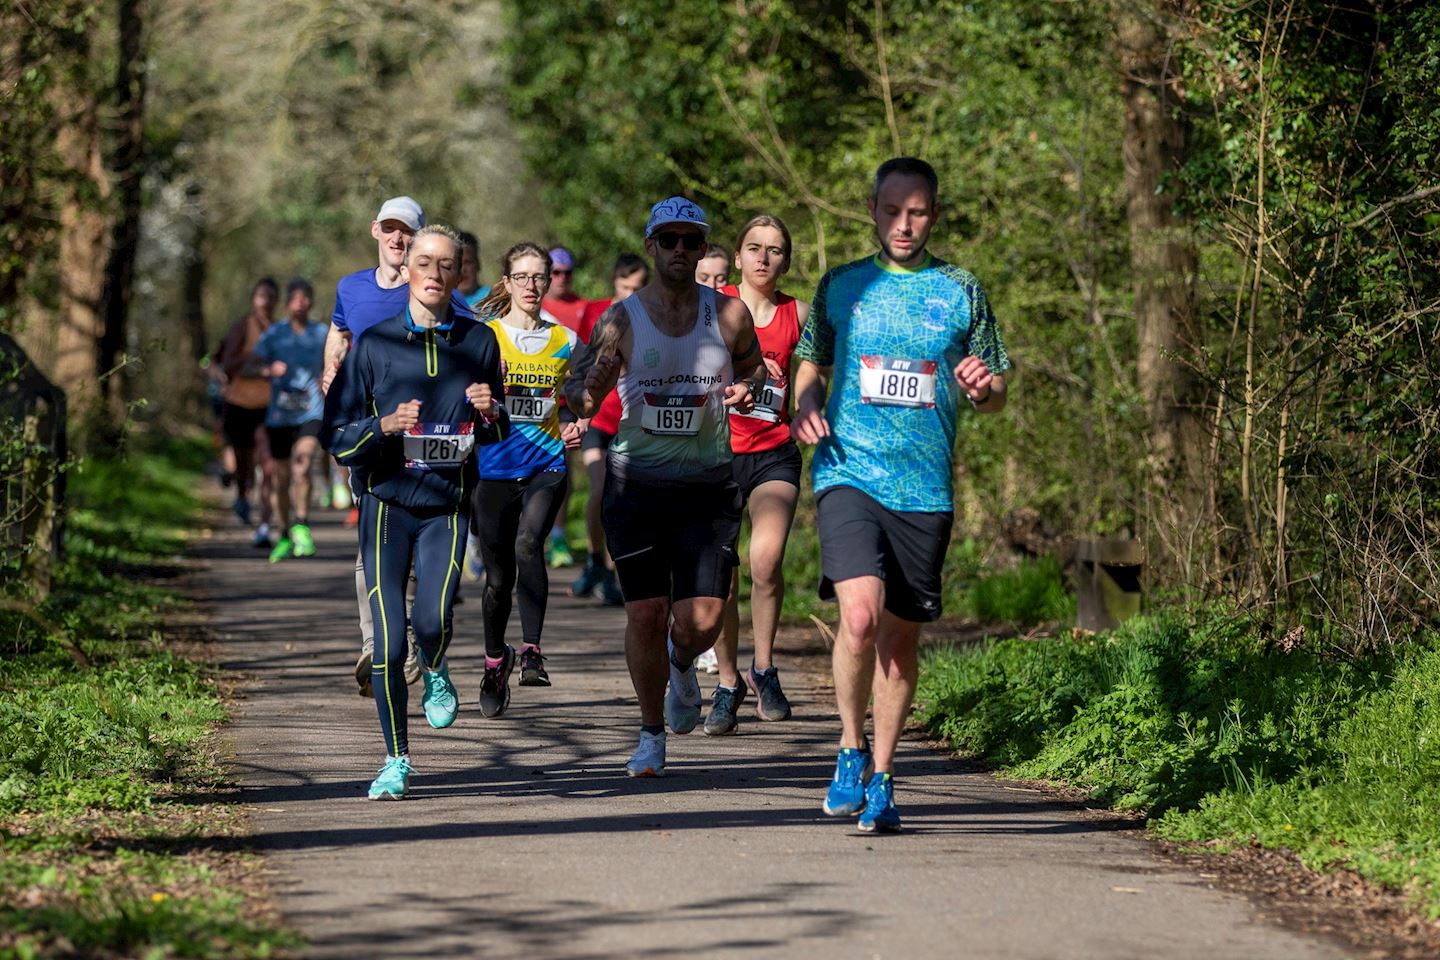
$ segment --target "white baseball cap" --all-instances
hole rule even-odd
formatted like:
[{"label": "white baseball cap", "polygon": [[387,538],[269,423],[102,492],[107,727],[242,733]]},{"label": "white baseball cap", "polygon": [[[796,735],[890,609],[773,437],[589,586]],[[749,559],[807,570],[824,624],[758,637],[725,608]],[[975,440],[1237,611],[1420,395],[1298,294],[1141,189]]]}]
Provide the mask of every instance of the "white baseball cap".
[{"label": "white baseball cap", "polygon": [[651,210],[645,233],[647,239],[653,236],[660,227],[672,224],[689,224],[699,228],[702,236],[708,237],[711,227],[705,218],[704,211],[690,200],[680,196],[673,196],[655,204]]},{"label": "white baseball cap", "polygon": [[374,218],[378,223],[387,220],[396,220],[402,222],[412,230],[417,231],[424,226],[426,222],[423,210],[419,203],[409,196],[400,196],[386,200]]}]

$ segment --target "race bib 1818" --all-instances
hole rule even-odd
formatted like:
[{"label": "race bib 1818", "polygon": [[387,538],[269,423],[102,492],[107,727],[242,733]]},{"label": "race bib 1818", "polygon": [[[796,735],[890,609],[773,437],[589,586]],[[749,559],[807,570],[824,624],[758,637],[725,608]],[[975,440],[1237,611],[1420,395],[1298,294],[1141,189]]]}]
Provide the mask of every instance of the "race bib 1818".
[{"label": "race bib 1818", "polygon": [[931,408],[935,407],[937,361],[919,360],[861,355],[860,388],[862,402],[879,406],[895,406],[915,408]]},{"label": "race bib 1818", "polygon": [[551,389],[535,387],[506,387],[506,403],[512,422],[538,424],[546,421],[557,406]]},{"label": "race bib 1818", "polygon": [[454,467],[462,465],[474,450],[473,422],[456,424],[440,423],[420,423],[413,427],[403,436],[404,450],[407,468],[426,470],[444,467]]},{"label": "race bib 1818", "polygon": [[643,400],[641,425],[645,432],[653,435],[693,437],[699,434],[706,408],[707,394],[664,396],[646,393]]}]

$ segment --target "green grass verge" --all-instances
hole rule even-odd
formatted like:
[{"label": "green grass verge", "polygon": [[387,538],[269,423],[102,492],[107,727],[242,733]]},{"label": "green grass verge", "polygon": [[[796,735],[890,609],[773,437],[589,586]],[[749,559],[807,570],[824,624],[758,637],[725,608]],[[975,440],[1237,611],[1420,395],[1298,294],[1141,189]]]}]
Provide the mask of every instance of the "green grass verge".
[{"label": "green grass verge", "polygon": [[[213,732],[226,715],[212,670],[167,647],[162,621],[181,604],[176,596],[145,581],[172,568],[201,506],[193,494],[206,454],[204,446],[180,444],[114,461],[89,460],[72,468],[65,558],[56,571],[52,594],[36,607],[39,617],[15,610],[0,613],[0,959],[52,955],[269,957],[296,944],[295,938],[258,912],[247,890],[253,888],[257,862],[247,854],[214,848],[208,838],[239,831],[237,813],[224,805],[195,805],[180,798],[217,787],[223,776],[208,752]],[[57,632],[89,662],[81,667]]]},{"label": "green grass verge", "polygon": [[1155,834],[1173,840],[1260,844],[1294,851],[1312,868],[1346,866],[1379,883],[1409,891],[1424,914],[1440,918],[1440,650],[1440,638],[1431,637],[1392,656],[1357,663],[1301,649],[1287,653],[1258,639],[1256,625],[1245,618],[1214,610],[1197,614],[1166,612],[1132,621],[1110,635],[1033,641],[1011,640],[933,651],[924,661],[917,701],[918,718],[961,752],[998,764],[1011,776],[1080,786],[1115,807],[1147,811]]}]

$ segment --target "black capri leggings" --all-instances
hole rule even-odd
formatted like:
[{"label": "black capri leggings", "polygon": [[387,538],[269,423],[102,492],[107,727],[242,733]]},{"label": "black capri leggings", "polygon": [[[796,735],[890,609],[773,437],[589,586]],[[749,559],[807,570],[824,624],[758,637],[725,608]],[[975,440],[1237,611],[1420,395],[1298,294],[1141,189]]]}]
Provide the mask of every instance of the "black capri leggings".
[{"label": "black capri leggings", "polygon": [[473,495],[473,521],[479,537],[485,572],[483,607],[484,631],[487,656],[497,658],[504,654],[506,630],[511,611],[511,594],[518,589],[523,642],[539,645],[545,615],[549,581],[543,545],[568,491],[568,473],[563,470],[542,472],[524,480],[481,480]]}]

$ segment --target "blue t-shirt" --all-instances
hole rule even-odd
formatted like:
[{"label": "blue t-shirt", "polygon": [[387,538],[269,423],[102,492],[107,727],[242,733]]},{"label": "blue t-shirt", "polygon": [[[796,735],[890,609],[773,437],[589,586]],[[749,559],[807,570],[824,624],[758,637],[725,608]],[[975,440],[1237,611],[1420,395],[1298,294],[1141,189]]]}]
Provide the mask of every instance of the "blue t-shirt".
[{"label": "blue t-shirt", "polygon": [[255,356],[266,362],[281,361],[288,367],[283,376],[271,378],[271,393],[265,424],[272,427],[291,427],[318,420],[323,416],[324,402],[319,383],[324,361],[324,348],[327,332],[324,323],[309,323],[302,332],[296,332],[289,321],[285,320],[271,325],[260,338],[254,350]]},{"label": "blue t-shirt", "polygon": [[859,489],[890,510],[908,512],[949,512],[953,510],[953,456],[958,404],[965,398],[951,372],[969,354],[982,358],[994,374],[1011,368],[996,319],[976,278],[965,270],[931,257],[915,270],[886,265],[876,257],[852,262],[828,271],[821,280],[794,356],[833,369],[826,411],[831,433],[818,444],[811,467],[815,493],[843,485]]},{"label": "blue t-shirt", "polygon": [[[332,323],[338,329],[352,334],[352,348],[364,331],[384,320],[404,312],[409,301],[409,287],[405,284],[386,289],[379,287],[375,275],[375,268],[354,272],[342,278],[337,285]],[[458,316],[473,317],[473,312],[463,296],[456,292],[452,294],[452,304]]]},{"label": "blue t-shirt", "polygon": [[472,309],[490,293],[490,287],[483,285],[476,289],[473,293],[464,297],[466,302]]}]

